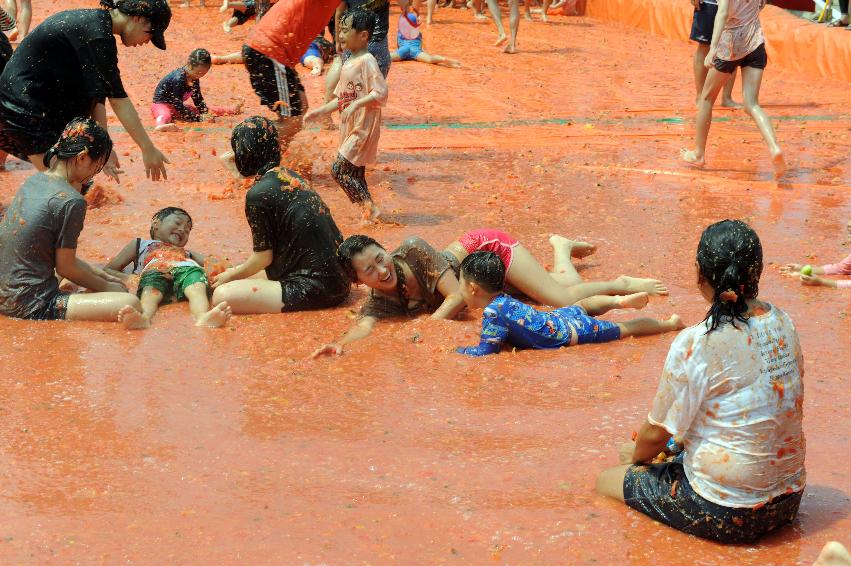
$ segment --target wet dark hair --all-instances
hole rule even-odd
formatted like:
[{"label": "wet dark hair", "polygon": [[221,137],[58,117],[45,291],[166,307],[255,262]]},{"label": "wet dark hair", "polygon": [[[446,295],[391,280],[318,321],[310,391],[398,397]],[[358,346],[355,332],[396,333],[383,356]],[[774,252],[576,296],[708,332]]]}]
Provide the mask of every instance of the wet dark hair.
[{"label": "wet dark hair", "polygon": [[231,138],[231,146],[235,156],[235,165],[240,174],[245,177],[260,176],[280,165],[281,155],[277,129],[273,122],[260,116],[253,116],[246,119],[234,127]]},{"label": "wet dark hair", "polygon": [[45,167],[50,168],[52,162],[55,157],[62,160],[68,160],[85,151],[93,161],[103,160],[104,164],[113,148],[113,143],[106,130],[91,118],[78,117],[70,121],[65,127],[56,143],[45,152],[42,161]]},{"label": "wet dark hair", "polygon": [[151,219],[152,224],[149,232],[152,239],[154,238],[154,223],[163,221],[170,216],[174,214],[186,216],[191,227],[193,220],[192,219],[188,212],[181,208],[172,206],[161,209],[154,214]]},{"label": "wet dark hair", "polygon": [[725,323],[731,323],[735,328],[735,321],[747,322],[748,305],[746,301],[757,297],[759,290],[759,281],[763,268],[763,254],[760,241],[754,230],[744,222],[737,220],[724,220],[711,225],[704,230],[697,248],[696,260],[702,276],[714,290],[713,302],[704,320],[709,327],[707,334]]},{"label": "wet dark hair", "polygon": [[376,16],[374,12],[358,8],[353,8],[345,11],[340,18],[340,22],[350,18],[350,28],[358,32],[367,31],[369,40],[371,40],[376,23]]},{"label": "wet dark hair", "polygon": [[491,293],[501,292],[503,288],[506,270],[504,264],[497,254],[489,251],[477,251],[470,254],[461,262],[460,269],[461,275],[468,281],[473,282],[480,286],[484,291]]},{"label": "wet dark hair", "polygon": [[345,239],[339,247],[337,251],[337,257],[340,264],[353,283],[358,283],[357,273],[352,264],[352,259],[357,255],[361,253],[368,247],[373,245],[385,250],[385,248],[374,239],[365,235],[354,235]]},{"label": "wet dark hair", "polygon": [[201,48],[197,48],[190,53],[188,59],[188,63],[190,67],[194,68],[202,66],[211,66],[211,55],[208,50]]}]

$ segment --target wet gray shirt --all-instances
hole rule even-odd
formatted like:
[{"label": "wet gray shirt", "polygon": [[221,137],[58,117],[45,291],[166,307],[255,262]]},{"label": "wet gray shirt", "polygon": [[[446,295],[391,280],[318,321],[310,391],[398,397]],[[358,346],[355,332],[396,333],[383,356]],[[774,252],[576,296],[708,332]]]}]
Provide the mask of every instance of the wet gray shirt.
[{"label": "wet gray shirt", "polygon": [[28,318],[46,307],[51,299],[58,293],[58,281],[55,275],[55,255],[58,248],[75,249],[84,222],[86,211],[86,202],[80,194],[65,181],[42,173],[37,173],[29,178],[18,191],[0,221],[0,314],[18,318]]}]

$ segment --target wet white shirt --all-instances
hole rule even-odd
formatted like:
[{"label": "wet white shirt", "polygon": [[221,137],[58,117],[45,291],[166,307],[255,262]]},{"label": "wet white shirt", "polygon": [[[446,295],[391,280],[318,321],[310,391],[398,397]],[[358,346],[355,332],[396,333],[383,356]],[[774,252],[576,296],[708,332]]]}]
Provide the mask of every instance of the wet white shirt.
[{"label": "wet white shirt", "polygon": [[763,303],[768,311],[753,317],[747,323],[725,324],[707,335],[704,322],[683,330],[672,343],[648,420],[655,425],[663,427],[685,444],[684,466],[687,478],[695,491],[707,500],[726,507],[753,507],[767,502],[774,497],[802,490],[805,485],[805,442],[802,426],[803,382],[803,358],[798,337],[791,319],[781,310]]}]

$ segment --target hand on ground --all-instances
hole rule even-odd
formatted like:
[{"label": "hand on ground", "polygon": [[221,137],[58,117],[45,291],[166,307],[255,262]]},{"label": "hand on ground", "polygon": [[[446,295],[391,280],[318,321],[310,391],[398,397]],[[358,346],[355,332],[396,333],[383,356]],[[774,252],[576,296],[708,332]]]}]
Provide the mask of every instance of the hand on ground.
[{"label": "hand on ground", "polygon": [[338,344],[326,344],[316,350],[312,353],[310,357],[314,359],[324,355],[333,355],[331,354],[342,355],[343,353],[343,346]]}]

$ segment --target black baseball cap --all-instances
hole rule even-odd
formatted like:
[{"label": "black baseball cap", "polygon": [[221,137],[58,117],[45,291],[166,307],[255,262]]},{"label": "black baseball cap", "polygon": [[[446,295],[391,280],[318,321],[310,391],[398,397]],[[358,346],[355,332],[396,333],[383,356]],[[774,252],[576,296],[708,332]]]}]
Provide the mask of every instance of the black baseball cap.
[{"label": "black baseball cap", "polygon": [[166,50],[166,44],[164,36],[164,32],[168,27],[172,16],[170,8],[166,0],[113,0],[112,4],[122,13],[129,16],[138,16],[147,18],[151,24],[151,42],[158,48],[162,50]]}]

